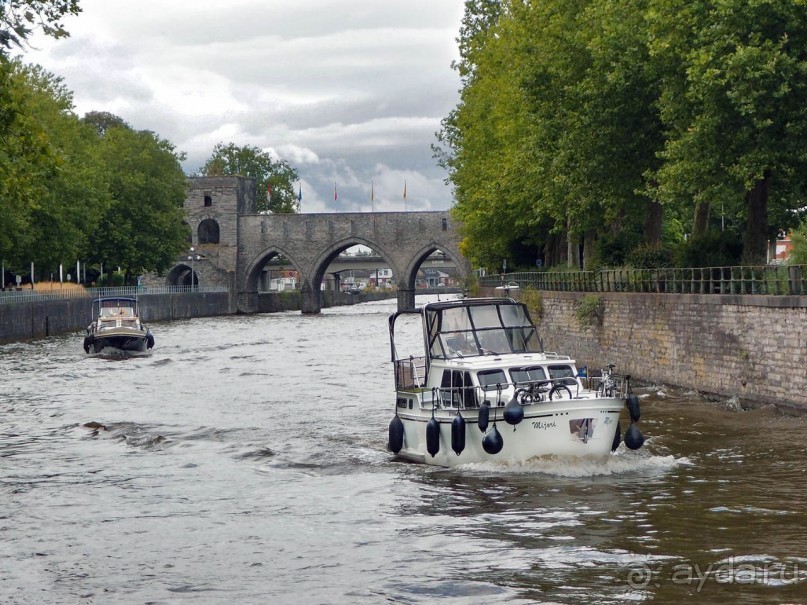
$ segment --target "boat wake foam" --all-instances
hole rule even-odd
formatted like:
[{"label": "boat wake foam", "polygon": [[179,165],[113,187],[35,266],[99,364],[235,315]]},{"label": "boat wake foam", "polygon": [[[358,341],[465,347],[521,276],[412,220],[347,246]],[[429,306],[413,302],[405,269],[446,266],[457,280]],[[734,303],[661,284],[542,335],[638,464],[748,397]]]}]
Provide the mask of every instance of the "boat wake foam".
[{"label": "boat wake foam", "polygon": [[498,474],[542,474],[569,478],[628,475],[652,475],[664,473],[680,466],[691,465],[690,459],[683,457],[676,458],[672,455],[656,455],[646,451],[630,452],[621,450],[604,458],[592,457],[571,457],[549,456],[534,458],[524,461],[511,461],[503,460],[461,465],[455,468],[460,471],[485,473],[494,472]]}]

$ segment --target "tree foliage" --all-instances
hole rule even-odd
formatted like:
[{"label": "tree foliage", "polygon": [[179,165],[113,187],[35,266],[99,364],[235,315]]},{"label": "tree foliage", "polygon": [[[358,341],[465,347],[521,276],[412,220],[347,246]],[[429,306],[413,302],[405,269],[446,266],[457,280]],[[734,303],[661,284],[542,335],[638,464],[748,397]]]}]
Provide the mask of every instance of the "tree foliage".
[{"label": "tree foliage", "polygon": [[41,273],[55,272],[60,264],[72,265],[76,260],[119,266],[131,275],[149,271],[160,271],[172,265],[186,241],[182,211],[187,180],[179,165],[180,157],[169,143],[149,132],[136,132],[114,115],[93,113],[82,120],[73,112],[72,95],[61,80],[37,66],[28,66],[19,61],[0,61],[0,238],[0,254],[8,268],[20,271],[33,261]]},{"label": "tree foliage", "polygon": [[64,259],[76,260],[85,251],[89,229],[100,217],[108,203],[105,180],[98,163],[97,139],[92,129],[83,124],[72,111],[72,96],[59,79],[37,67],[24,66],[19,60],[7,64],[5,98],[0,101],[0,106],[7,114],[5,133],[0,139],[0,197],[3,201],[0,217],[0,250],[4,258],[19,265],[34,259],[47,267],[55,267]]},{"label": "tree foliage", "polygon": [[790,235],[792,243],[792,249],[788,260],[789,264],[798,265],[807,265],[807,221],[802,221],[797,228],[792,231]]},{"label": "tree foliage", "polygon": [[69,35],[61,21],[65,16],[78,14],[81,10],[78,5],[79,0],[1,0],[0,5],[0,56],[6,53],[12,46],[23,47],[35,29],[41,29],[44,34],[56,38],[65,37]]},{"label": "tree foliage", "polygon": [[95,127],[98,136],[103,137],[108,130],[113,127],[122,127],[131,129],[131,126],[118,116],[107,112],[91,111],[84,115],[82,119],[84,122]]},{"label": "tree foliage", "polygon": [[186,246],[187,234],[182,207],[186,194],[186,178],[180,166],[182,155],[175,151],[173,145],[149,131],[136,131],[127,126],[115,125],[106,129],[100,141],[100,153],[107,178],[111,203],[104,215],[92,231],[89,246],[89,260],[95,263],[122,267],[130,277],[149,271],[163,272],[174,264],[178,254]]},{"label": "tree foliage", "polygon": [[651,48],[663,62],[666,87],[658,102],[668,128],[662,165],[656,174],[659,197],[671,201],[714,206],[719,203],[745,218],[744,258],[749,262],[765,262],[766,242],[781,229],[792,226],[796,215],[788,211],[802,204],[800,192],[805,182],[807,115],[802,109],[807,98],[807,3],[778,0],[721,0],[689,3],[678,0],[654,0],[655,13],[650,29]]},{"label": "tree foliage", "polygon": [[465,225],[464,251],[479,265],[497,268],[509,256],[513,267],[542,257],[546,263],[577,265],[581,242],[585,257],[608,263],[623,262],[629,250],[622,250],[617,258],[607,252],[615,240],[655,246],[680,229],[661,226],[691,224],[698,238],[714,227],[717,207],[733,231],[744,234],[745,259],[758,263],[772,234],[793,224],[807,180],[807,114],[802,109],[807,98],[807,3],[777,0],[468,0],[459,40],[461,59],[455,64],[463,83],[459,105],[444,119],[434,149],[439,162],[447,168],[455,190],[455,214]]},{"label": "tree foliage", "polygon": [[212,155],[198,172],[202,175],[207,176],[238,175],[255,178],[257,187],[256,204],[258,211],[270,211],[276,213],[295,213],[298,209],[298,200],[294,190],[294,182],[298,180],[298,173],[283,159],[275,160],[270,154],[254,146],[237,146],[233,143],[218,143],[215,147]]}]

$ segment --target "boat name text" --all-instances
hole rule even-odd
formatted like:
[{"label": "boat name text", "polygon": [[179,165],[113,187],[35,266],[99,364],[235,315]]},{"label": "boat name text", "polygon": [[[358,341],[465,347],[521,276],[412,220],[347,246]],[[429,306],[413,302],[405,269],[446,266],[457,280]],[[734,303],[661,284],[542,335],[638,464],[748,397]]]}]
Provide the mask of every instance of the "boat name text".
[{"label": "boat name text", "polygon": [[540,429],[544,430],[557,427],[555,420],[550,422],[544,421],[533,421],[532,424],[534,429]]}]

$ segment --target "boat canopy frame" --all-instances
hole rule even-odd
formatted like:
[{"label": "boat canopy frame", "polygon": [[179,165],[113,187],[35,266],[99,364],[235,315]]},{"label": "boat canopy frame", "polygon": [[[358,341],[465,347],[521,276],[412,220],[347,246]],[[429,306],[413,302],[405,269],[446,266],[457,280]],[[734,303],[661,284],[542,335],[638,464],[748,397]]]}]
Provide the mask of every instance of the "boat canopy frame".
[{"label": "boat canopy frame", "polygon": [[[395,324],[398,318],[405,315],[420,315],[422,324],[425,370],[427,377],[433,359],[448,359],[472,356],[518,353],[544,353],[543,343],[524,303],[518,302],[508,297],[493,298],[469,298],[458,300],[428,303],[419,308],[398,311],[389,317],[389,326],[392,363],[399,361],[395,343]],[[463,353],[462,343],[468,348]],[[497,348],[491,347],[490,343],[495,343]]]},{"label": "boat canopy frame", "polygon": [[94,320],[101,315],[101,309],[108,308],[131,307],[135,316],[139,316],[138,302],[137,298],[116,296],[118,297],[101,297],[93,300],[92,309],[92,319]]}]

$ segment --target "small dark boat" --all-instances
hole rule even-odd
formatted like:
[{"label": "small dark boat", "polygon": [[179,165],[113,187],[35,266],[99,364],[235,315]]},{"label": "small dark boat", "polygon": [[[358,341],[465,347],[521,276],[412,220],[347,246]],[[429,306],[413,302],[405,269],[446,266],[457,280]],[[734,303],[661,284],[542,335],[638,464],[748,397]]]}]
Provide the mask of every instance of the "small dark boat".
[{"label": "small dark boat", "polygon": [[93,319],[87,328],[87,332],[83,344],[86,353],[99,353],[108,347],[122,352],[144,352],[154,347],[154,338],[149,329],[140,321],[137,298],[106,297],[97,299],[93,303]]}]

